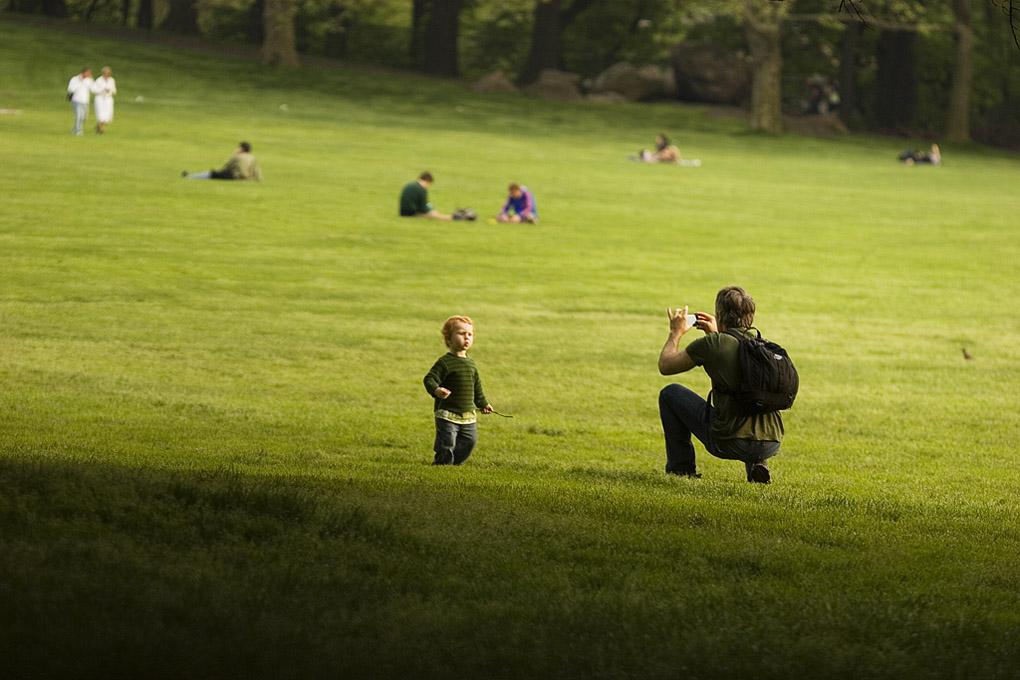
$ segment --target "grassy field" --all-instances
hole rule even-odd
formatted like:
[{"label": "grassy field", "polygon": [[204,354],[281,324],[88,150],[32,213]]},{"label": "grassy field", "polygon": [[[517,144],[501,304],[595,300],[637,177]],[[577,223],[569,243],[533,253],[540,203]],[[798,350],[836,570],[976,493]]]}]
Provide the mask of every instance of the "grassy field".
[{"label": "grassy field", "polygon": [[[463,84],[336,68],[265,69],[247,60],[22,26],[0,16],[0,108],[19,111],[0,117],[0,657],[11,678],[76,677],[982,678],[1020,678],[1020,407],[1019,159],[982,149],[943,147],[945,166],[907,168],[896,162],[905,140],[748,136],[741,121],[698,107],[561,103],[474,94]],[[670,305],[710,311],[716,290],[731,283],[745,286],[758,301],[757,327],[788,348],[802,376],[770,487],[746,484],[741,465],[699,453],[700,480],[667,479],[655,396],[668,381],[655,371]],[[514,419],[483,418],[475,455],[460,469],[431,467],[432,405],[420,379],[443,350],[439,327],[454,312],[476,320],[476,357],[491,404]],[[74,138],[63,87],[82,65],[112,65],[120,92],[109,133]],[[471,205],[484,217],[477,224],[438,224],[395,217],[398,188],[426,168],[437,177],[430,195],[440,210]],[[219,167],[242,138],[252,143],[266,178],[261,184],[183,181],[179,171]],[[489,224],[513,179],[534,189],[543,224],[519,228]],[[625,160],[665,131],[701,168],[654,166]],[[706,394],[709,381],[699,370],[681,381]]]}]

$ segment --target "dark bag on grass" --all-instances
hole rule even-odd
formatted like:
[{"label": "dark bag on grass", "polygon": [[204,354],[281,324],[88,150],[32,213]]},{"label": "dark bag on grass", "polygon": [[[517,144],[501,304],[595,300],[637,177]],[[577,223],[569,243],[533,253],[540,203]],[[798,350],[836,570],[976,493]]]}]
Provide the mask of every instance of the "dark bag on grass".
[{"label": "dark bag on grass", "polygon": [[739,340],[738,358],[741,370],[740,389],[728,393],[737,400],[748,415],[760,414],[789,409],[792,405],[799,389],[799,376],[786,350],[779,345],[761,338],[761,333],[754,328],[757,338],[750,338],[733,331],[724,331]]}]

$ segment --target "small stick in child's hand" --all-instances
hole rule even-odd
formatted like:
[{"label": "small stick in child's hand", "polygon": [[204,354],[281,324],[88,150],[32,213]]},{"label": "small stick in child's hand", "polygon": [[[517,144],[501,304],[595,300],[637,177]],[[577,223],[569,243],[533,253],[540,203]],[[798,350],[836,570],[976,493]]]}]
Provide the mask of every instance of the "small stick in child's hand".
[{"label": "small stick in child's hand", "polygon": [[512,415],[504,414],[494,410],[490,413],[506,418],[513,418],[514,416]]}]

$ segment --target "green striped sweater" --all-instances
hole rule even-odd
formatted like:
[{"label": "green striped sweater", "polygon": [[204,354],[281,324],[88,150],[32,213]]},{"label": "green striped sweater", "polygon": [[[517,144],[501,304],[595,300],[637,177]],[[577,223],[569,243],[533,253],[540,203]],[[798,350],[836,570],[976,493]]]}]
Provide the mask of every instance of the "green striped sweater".
[{"label": "green striped sweater", "polygon": [[434,411],[443,410],[461,414],[474,413],[475,408],[483,409],[488,403],[484,394],[475,361],[469,356],[460,357],[448,352],[438,359],[424,378],[424,385],[429,394],[435,397],[435,390],[440,387],[450,390],[451,394],[445,399],[435,398]]}]

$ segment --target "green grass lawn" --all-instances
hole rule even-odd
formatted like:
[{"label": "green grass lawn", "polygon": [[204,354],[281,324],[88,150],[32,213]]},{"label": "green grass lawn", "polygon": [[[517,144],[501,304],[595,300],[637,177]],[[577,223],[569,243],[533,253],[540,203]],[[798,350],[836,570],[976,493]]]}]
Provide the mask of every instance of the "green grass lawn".
[{"label": "green grass lawn", "polygon": [[[696,106],[563,103],[473,94],[465,84],[338,68],[266,69],[243,59],[28,27],[0,17],[0,108],[19,112],[0,116],[0,654],[9,677],[985,678],[1020,678],[1020,294],[1019,159],[987,150],[943,145],[945,166],[908,168],[895,161],[906,140],[749,136],[742,122]],[[744,483],[742,465],[699,453],[700,480],[666,478],[656,399],[667,380],[655,371],[671,305],[710,311],[719,287],[742,284],[758,301],[757,327],[790,350],[802,379],[770,487]],[[444,349],[438,329],[455,312],[476,320],[476,357],[491,404],[514,419],[483,417],[478,448],[463,468],[431,467],[432,403],[420,380]],[[115,119],[104,136],[73,137],[64,86],[81,65],[112,66],[119,88]],[[476,223],[439,224],[396,217],[398,189],[426,168],[437,177],[430,196],[440,211],[471,205],[483,217]],[[183,181],[179,171],[220,167],[241,139],[251,141],[266,178],[261,184]],[[541,226],[490,225],[511,180],[526,183],[537,196]],[[665,131],[700,168],[645,165],[625,159]],[[704,394],[710,385],[700,369],[679,379]]]}]

